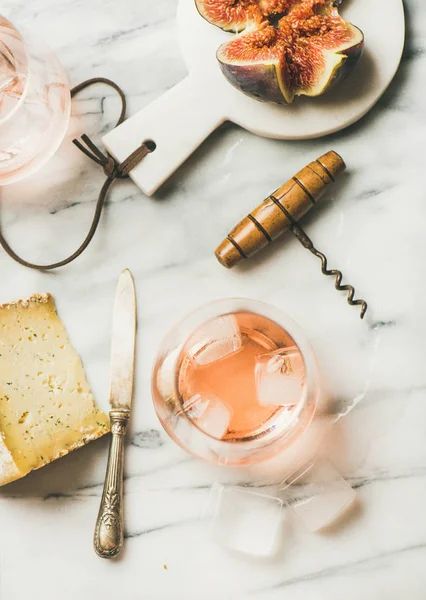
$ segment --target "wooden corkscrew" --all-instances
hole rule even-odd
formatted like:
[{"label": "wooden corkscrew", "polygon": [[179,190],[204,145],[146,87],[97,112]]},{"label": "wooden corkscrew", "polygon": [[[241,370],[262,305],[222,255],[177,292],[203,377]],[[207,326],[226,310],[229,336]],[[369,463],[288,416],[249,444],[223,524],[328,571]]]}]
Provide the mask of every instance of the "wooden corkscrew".
[{"label": "wooden corkscrew", "polygon": [[305,248],[321,260],[321,266],[323,274],[334,277],[336,290],[348,292],[347,301],[352,306],[361,306],[361,311],[360,315],[362,320],[367,310],[367,303],[361,299],[355,299],[355,288],[350,285],[342,285],[343,274],[340,270],[329,269],[326,256],[316,249],[312,241],[299,224],[300,219],[312,208],[324,193],[328,185],[334,182],[337,176],[345,170],[346,166],[342,158],[335,151],[330,151],[305,167],[286,183],[267,198],[247,216],[243,218],[217,248],[215,254],[220,263],[227,268],[231,268],[244,259],[249,258],[267,246],[285,232],[290,230]]}]

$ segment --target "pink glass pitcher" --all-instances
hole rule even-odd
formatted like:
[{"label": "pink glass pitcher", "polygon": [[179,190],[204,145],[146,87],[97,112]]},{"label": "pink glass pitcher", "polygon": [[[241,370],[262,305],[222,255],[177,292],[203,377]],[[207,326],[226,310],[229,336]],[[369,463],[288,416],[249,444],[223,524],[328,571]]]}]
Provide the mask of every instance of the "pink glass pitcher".
[{"label": "pink glass pitcher", "polygon": [[23,178],[41,167],[56,151],[63,139],[69,123],[71,103],[70,92],[65,72],[53,52],[40,40],[28,35],[23,36],[8,20],[0,15],[0,185],[11,183]]}]

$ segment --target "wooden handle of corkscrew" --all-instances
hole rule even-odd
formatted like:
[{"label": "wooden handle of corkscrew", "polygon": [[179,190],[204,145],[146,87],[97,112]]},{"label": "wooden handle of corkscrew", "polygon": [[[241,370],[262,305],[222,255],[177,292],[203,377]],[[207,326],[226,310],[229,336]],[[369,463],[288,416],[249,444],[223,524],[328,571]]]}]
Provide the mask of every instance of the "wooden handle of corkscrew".
[{"label": "wooden handle of corkscrew", "polygon": [[230,269],[242,260],[250,257],[267,246],[291,227],[293,223],[298,221],[313,207],[323,194],[329,184],[333,183],[338,175],[345,170],[346,166],[342,158],[335,151],[330,151],[308,165],[267,198],[235,227],[216,249],[215,254],[220,263]]}]

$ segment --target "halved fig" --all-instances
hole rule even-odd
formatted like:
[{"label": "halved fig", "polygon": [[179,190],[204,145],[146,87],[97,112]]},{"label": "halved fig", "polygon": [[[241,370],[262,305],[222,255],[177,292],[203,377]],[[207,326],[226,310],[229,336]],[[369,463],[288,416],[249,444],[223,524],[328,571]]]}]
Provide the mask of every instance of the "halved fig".
[{"label": "halved fig", "polygon": [[[219,48],[217,55],[223,73],[232,84],[246,94],[260,100],[283,104],[291,103],[296,95],[319,96],[329,89],[336,81],[350,72],[362,54],[364,37],[361,31],[340,16],[333,0],[227,0],[227,27],[233,28],[230,18],[238,12],[240,32],[243,24],[242,15],[245,9],[250,18],[246,20],[242,33]],[[219,16],[219,7],[224,5],[224,0],[197,0],[199,4],[209,5],[205,15],[210,21]],[[256,22],[253,16],[256,10],[261,15]],[[225,20],[216,20],[215,24],[223,26]],[[217,13],[213,14],[212,6],[216,5]]]}]

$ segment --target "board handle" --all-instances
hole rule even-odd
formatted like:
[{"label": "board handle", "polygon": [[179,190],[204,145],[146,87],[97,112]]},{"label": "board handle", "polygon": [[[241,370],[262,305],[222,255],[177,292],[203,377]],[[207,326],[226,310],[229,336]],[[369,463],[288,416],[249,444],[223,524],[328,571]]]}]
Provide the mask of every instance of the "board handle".
[{"label": "board handle", "polygon": [[133,180],[146,195],[151,196],[221,123],[225,122],[224,112],[213,81],[204,81],[190,75],[156,100],[102,138],[108,152],[120,163],[124,160],[145,141],[155,142],[155,150],[130,172],[130,176]]}]

